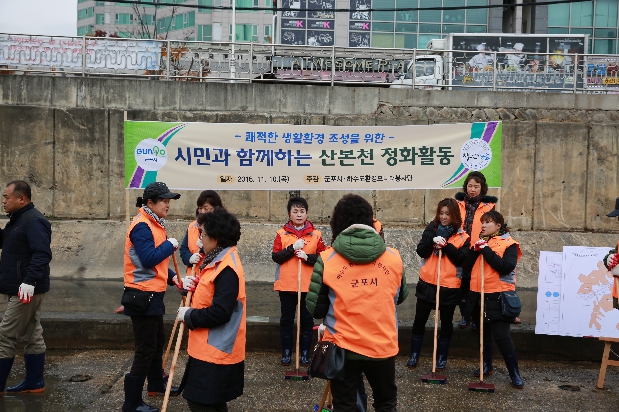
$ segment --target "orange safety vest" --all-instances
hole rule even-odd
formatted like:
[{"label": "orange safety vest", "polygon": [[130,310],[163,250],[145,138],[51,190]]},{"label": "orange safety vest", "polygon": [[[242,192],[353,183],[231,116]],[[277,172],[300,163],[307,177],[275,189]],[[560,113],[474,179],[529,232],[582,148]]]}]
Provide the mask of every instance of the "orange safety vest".
[{"label": "orange safety vest", "polygon": [[[198,248],[197,243],[200,234],[199,230],[199,226],[196,219],[189,224],[187,231],[188,247],[189,251],[193,254],[198,253],[200,249]],[[186,274],[188,277],[191,273],[191,267],[187,267]],[[203,258],[196,264],[196,271],[200,266],[204,258]]]},{"label": "orange safety vest", "polygon": [[[282,264],[277,266],[275,274],[275,279],[274,290],[279,291],[298,292],[298,258],[295,256]],[[320,231],[315,229],[311,232],[301,237],[305,241],[305,245],[302,250],[307,254],[315,254],[317,249],[318,243],[322,235]],[[301,265],[301,292],[308,292],[312,273],[314,267],[303,263]],[[295,243],[299,238],[294,234],[290,233],[281,228],[277,233],[279,234],[282,246],[282,250]]]},{"label": "orange safety vest", "polygon": [[[516,269],[507,276],[501,276],[484,260],[484,293],[493,293],[507,291],[515,291],[516,287]],[[510,234],[507,233],[502,236],[495,236],[488,241],[488,245],[499,257],[503,257],[506,249],[512,245],[517,245],[518,255],[517,261],[519,261],[522,255],[518,242],[511,238]],[[481,293],[481,256],[479,256],[476,261],[471,272],[471,280],[470,287],[471,291]]]},{"label": "orange safety vest", "polygon": [[169,256],[152,268],[147,268],[143,267],[130,238],[130,234],[133,228],[139,223],[146,223],[149,227],[153,236],[155,248],[159,247],[167,238],[166,230],[141,208],[134,218],[127,233],[125,242],[124,263],[124,286],[132,288],[152,292],[163,292],[167,289]]},{"label": "orange safety vest", "polygon": [[[617,284],[619,283],[618,278],[613,276],[613,285],[612,296],[619,299],[619,297],[617,294]],[[619,241],[617,246],[618,248],[619,251]]]},{"label": "orange safety vest", "polygon": [[243,268],[235,247],[234,246],[225,249],[210,263],[201,271],[200,279],[192,298],[191,308],[196,309],[210,308],[215,292],[215,280],[222,270],[229,266],[235,271],[239,280],[239,288],[236,306],[229,321],[225,324],[212,328],[199,328],[189,331],[188,346],[188,354],[192,357],[207,362],[223,365],[235,364],[245,360],[246,336],[246,301],[245,280]]},{"label": "orange safety vest", "polygon": [[[471,246],[480,239],[481,226],[481,222],[480,217],[485,213],[492,210],[495,206],[495,203],[485,202],[480,202],[478,207],[475,212],[473,220],[472,227],[470,235],[470,239]],[[462,226],[464,229],[464,223],[466,216],[466,210],[465,201],[461,201],[457,200],[459,207],[462,220]]]},{"label": "orange safety vest", "polygon": [[395,307],[401,288],[403,265],[399,252],[395,249],[388,248],[385,252],[372,263],[358,264],[349,261],[332,249],[326,250],[320,254],[324,264],[323,283],[330,288],[331,306],[324,322],[326,329],[323,340],[332,342],[345,349],[372,358],[388,358],[398,354],[398,321]]},{"label": "orange safety vest", "polygon": [[[447,256],[443,253],[441,261],[441,282],[440,286],[442,287],[459,289],[461,282],[461,268],[455,266]],[[438,255],[433,254],[428,258],[423,260],[420,272],[420,279],[429,284],[436,285],[437,281],[437,275]],[[461,248],[469,237],[463,229],[459,228],[457,233],[453,235],[448,239],[448,243],[454,245],[457,249]]]}]

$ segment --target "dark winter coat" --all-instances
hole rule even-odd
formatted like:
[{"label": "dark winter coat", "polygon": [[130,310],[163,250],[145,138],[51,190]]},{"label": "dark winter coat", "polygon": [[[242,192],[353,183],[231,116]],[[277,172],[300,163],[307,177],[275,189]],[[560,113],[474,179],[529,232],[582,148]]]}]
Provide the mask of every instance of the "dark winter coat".
[{"label": "dark winter coat", "polygon": [[[434,243],[433,238],[437,235],[434,222],[432,221],[423,232],[422,237],[416,248],[417,254],[423,259],[429,258],[434,251]],[[468,238],[461,248],[457,248],[452,244],[448,243],[442,250],[445,255],[456,267],[461,267],[467,255],[466,251],[471,246]],[[435,303],[436,297],[436,286],[419,279],[416,288],[416,297],[424,300],[430,303]],[[460,288],[451,288],[441,287],[439,299],[441,305],[457,305],[461,299]]]},{"label": "dark winter coat", "polygon": [[33,202],[25,206],[9,215],[9,220],[4,229],[0,229],[0,247],[2,251],[0,258],[0,293],[9,295],[17,296],[20,285],[24,283],[35,286],[35,294],[48,292],[50,288],[50,269],[49,264],[53,258],[50,246],[52,229],[49,221],[35,208]]}]

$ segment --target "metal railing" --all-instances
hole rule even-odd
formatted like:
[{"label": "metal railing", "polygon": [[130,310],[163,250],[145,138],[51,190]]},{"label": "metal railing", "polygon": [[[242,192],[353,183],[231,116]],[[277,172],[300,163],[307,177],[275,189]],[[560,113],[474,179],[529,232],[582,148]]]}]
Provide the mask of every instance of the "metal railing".
[{"label": "metal railing", "polygon": [[0,34],[0,74],[106,77],[124,77],[173,81],[222,82],[291,82],[317,84],[374,85],[386,87],[414,87],[430,89],[478,89],[498,91],[523,91],[577,93],[619,93],[619,55],[508,52],[485,52],[454,50],[440,52],[417,49],[389,49],[278,45],[251,43],[234,43],[234,56],[231,42],[210,42],[81,37],[71,37]]}]

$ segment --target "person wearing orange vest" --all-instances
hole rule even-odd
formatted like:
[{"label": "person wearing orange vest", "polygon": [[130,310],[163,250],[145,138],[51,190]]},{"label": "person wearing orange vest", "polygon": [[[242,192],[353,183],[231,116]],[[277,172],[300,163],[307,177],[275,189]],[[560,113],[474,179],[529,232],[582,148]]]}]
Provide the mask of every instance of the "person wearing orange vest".
[{"label": "person wearing orange vest", "polygon": [[298,298],[298,261],[301,260],[301,295],[300,322],[300,365],[309,365],[313,326],[313,319],[306,307],[305,300],[311,277],[312,269],[317,259],[319,253],[325,250],[321,232],[314,228],[313,224],[307,220],[308,204],[303,197],[290,197],[287,206],[289,221],[277,232],[274,242],[272,252],[272,259],[277,265],[275,276],[274,290],[279,292],[281,308],[280,327],[280,335],[282,354],[280,363],[284,366],[290,365],[292,361],[293,328]]},{"label": "person wearing orange vest", "polygon": [[[510,324],[514,322],[514,318],[503,315],[500,300],[500,292],[515,291],[516,287],[516,266],[522,255],[519,244],[512,238],[501,214],[494,210],[481,215],[481,231],[480,238],[468,252],[463,268],[471,268],[471,290],[476,296],[475,304],[479,306],[481,287],[482,260],[479,255],[483,255],[484,273],[484,321],[483,354],[484,376],[491,375],[493,371],[492,361],[493,349],[492,343],[493,337],[505,361],[510,377],[512,385],[521,390],[524,385],[520,375],[514,344],[510,336]],[[479,369],[473,373],[479,376]]]},{"label": "person wearing orange vest", "polygon": [[[191,271],[191,267],[195,264],[200,265],[204,255],[200,252],[202,247],[199,237],[199,227],[196,219],[189,224],[185,235],[180,245],[179,250],[180,255],[183,262],[187,267],[186,275],[190,275]],[[200,213],[209,213],[219,207],[223,208],[222,202],[218,194],[212,190],[206,190],[201,192],[197,200],[196,218]]]},{"label": "person wearing orange vest", "polygon": [[412,328],[411,355],[406,365],[409,369],[417,366],[424,336],[426,323],[432,310],[436,309],[436,293],[439,250],[442,250],[440,280],[439,311],[441,323],[437,349],[436,369],[444,369],[446,365],[450,342],[453,332],[453,316],[456,306],[460,300],[461,265],[466,257],[466,250],[470,247],[469,237],[461,227],[461,218],[457,202],[453,199],[447,198],[439,201],[434,220],[427,226],[416,249],[417,254],[423,259],[416,291],[417,303],[414,323]]},{"label": "person wearing orange vest", "polygon": [[[124,264],[124,284],[125,288],[149,293],[148,306],[143,311],[125,304],[124,314],[131,317],[135,339],[135,354],[130,373],[126,374],[124,382],[125,400],[122,408],[122,412],[154,412],[160,410],[145,403],[142,398],[142,391],[145,380],[148,379],[147,388],[149,395],[163,394],[165,390],[165,383],[162,366],[163,347],[165,342],[163,319],[165,308],[163,298],[168,285],[180,286],[176,280],[176,274],[168,268],[170,257],[179,246],[175,238],[166,238],[165,217],[169,214],[170,200],[180,198],[179,194],[170,192],[164,182],[153,182],[146,186],[142,197],[138,197],[137,204],[140,208],[130,225],[125,241]],[[177,395],[176,387],[172,394]]]},{"label": "person wearing orange vest", "polygon": [[375,218],[373,218],[373,223],[372,227],[376,230],[383,240],[384,242],[384,229],[383,225],[380,221]]},{"label": "person wearing orange vest", "polygon": [[241,234],[239,221],[223,208],[218,208],[211,213],[199,214],[198,220],[205,257],[200,266],[199,276],[188,276],[183,279],[183,288],[193,293],[190,307],[180,307],[176,317],[190,329],[187,350],[189,357],[180,387],[191,411],[227,411],[227,402],[242,395],[244,386],[244,366],[246,342],[246,297],[244,272],[236,247]]},{"label": "person wearing orange vest", "polygon": [[[494,209],[498,200],[496,197],[487,195],[488,189],[485,176],[480,172],[474,171],[468,174],[463,184],[463,192],[456,193],[455,198],[458,202],[461,218],[462,216],[462,227],[469,236],[471,245],[478,241],[481,228],[480,217],[485,213]],[[460,289],[461,293],[461,300],[459,305],[462,318],[459,324],[460,329],[468,327],[472,309],[472,305],[467,298],[470,288],[469,289],[471,274],[467,271],[462,271],[462,280]],[[473,315],[473,323],[475,326],[475,315]]]},{"label": "person wearing orange vest", "polygon": [[373,226],[373,211],[369,203],[359,195],[347,194],[335,205],[330,223],[333,236],[332,246],[321,253],[314,267],[309,291],[307,297],[307,308],[314,318],[324,318],[325,331],[322,339],[331,342],[345,350],[346,362],[344,379],[330,381],[335,411],[354,411],[357,403],[357,391],[361,372],[365,375],[373,391],[374,407],[376,411],[395,411],[397,407],[397,387],[395,381],[395,357],[399,351],[397,333],[398,324],[396,307],[406,299],[408,291],[403,263],[398,250],[387,247]]},{"label": "person wearing orange vest", "polygon": [[[613,297],[613,308],[619,309],[619,295],[617,292],[619,281],[619,241],[617,246],[608,253],[603,260],[606,267],[613,275],[612,295]],[[617,197],[614,210],[607,214],[608,217],[618,217],[619,221],[619,199]]]}]

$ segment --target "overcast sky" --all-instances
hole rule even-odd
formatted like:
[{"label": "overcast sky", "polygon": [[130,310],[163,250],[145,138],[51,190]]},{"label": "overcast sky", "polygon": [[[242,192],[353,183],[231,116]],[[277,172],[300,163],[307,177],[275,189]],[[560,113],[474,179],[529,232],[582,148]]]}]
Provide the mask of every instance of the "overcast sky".
[{"label": "overcast sky", "polygon": [[77,0],[0,0],[0,33],[76,36],[77,4]]}]

